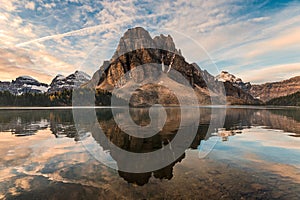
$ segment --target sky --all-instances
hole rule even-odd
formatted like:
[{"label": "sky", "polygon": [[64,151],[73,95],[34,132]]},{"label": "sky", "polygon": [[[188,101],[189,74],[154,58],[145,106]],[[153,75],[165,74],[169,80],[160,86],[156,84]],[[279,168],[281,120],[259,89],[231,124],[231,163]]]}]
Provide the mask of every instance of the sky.
[{"label": "sky", "polygon": [[9,81],[21,75],[28,75],[48,84],[56,74],[67,75],[81,69],[91,75],[101,66],[104,60],[109,60],[117,46],[119,39],[127,29],[140,26],[148,30],[152,36],[162,33],[171,35],[184,56],[189,62],[196,62],[201,68],[207,70],[214,75],[225,69],[246,81],[260,83],[283,80],[300,74],[300,1],[290,0],[218,0],[214,1],[202,0],[187,1],[183,0],[165,0],[149,1],[132,0],[112,1],[72,0],[0,0],[0,81]]}]

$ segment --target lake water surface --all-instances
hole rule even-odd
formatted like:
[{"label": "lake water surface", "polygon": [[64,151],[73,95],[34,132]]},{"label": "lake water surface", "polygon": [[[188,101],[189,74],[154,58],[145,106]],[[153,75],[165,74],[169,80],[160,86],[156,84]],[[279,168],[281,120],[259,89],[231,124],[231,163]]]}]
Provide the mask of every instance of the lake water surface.
[{"label": "lake water surface", "polygon": [[[149,138],[138,138],[129,136],[119,128],[112,113],[117,113],[117,117],[125,122],[129,118],[122,108],[96,108],[97,124],[104,133],[106,138],[92,129],[96,125],[87,123],[76,130],[72,109],[0,109],[0,199],[300,199],[300,108],[227,107],[212,108],[208,107],[200,108],[201,118],[195,123],[191,115],[185,113],[192,113],[194,108],[186,108],[190,112],[183,112],[178,108],[166,108],[167,119],[165,125],[159,133]],[[126,163],[126,158],[121,158],[111,147],[111,143],[129,152],[146,153],[165,148],[182,128],[194,126],[197,133],[183,154],[175,158],[172,163],[159,169],[142,173],[134,173],[115,170],[106,165],[121,167],[121,160]],[[149,109],[130,109],[130,117],[138,125],[145,126],[150,124]],[[184,124],[179,125],[183,117],[187,119]],[[191,134],[187,131],[183,134]],[[136,167],[131,163],[130,167]]]}]

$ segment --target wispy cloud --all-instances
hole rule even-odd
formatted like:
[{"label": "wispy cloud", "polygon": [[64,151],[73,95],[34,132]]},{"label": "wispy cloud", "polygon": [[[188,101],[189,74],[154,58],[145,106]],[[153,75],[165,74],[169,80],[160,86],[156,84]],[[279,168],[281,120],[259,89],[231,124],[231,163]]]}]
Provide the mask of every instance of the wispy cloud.
[{"label": "wispy cloud", "polygon": [[[27,1],[20,1],[14,0],[8,1],[0,0],[0,46],[2,50],[13,49],[22,49],[34,62],[29,66],[22,64],[17,67],[28,69],[41,68],[49,67],[44,73],[49,75],[71,71],[79,68],[91,74],[99,68],[105,58],[109,60],[120,37],[126,29],[136,26],[142,26],[149,27],[153,34],[161,32],[172,34],[177,45],[189,61],[201,63],[210,56],[220,70],[229,69],[232,73],[243,74],[251,74],[246,72],[269,68],[291,63],[300,63],[300,58],[297,54],[300,50],[299,44],[300,19],[299,2],[289,1],[283,5],[276,4],[276,2],[266,1],[259,3],[249,1],[231,0],[210,1],[202,0],[187,2],[182,0],[170,1],[159,0],[154,2],[149,0],[143,1],[134,0],[118,1],[107,0],[103,1],[90,1],[72,0],[59,2],[35,0]],[[245,79],[258,82],[257,78],[244,75]],[[213,73],[218,73],[209,66],[201,66]],[[288,72],[288,76],[294,76],[295,70]],[[4,78],[4,75],[0,75],[0,80]]]},{"label": "wispy cloud", "polygon": [[11,48],[1,49],[0,47],[0,61],[1,81],[9,81],[19,76],[24,75],[29,75],[48,83],[50,83],[51,79],[56,75],[58,71],[64,74],[71,74],[74,70],[74,66],[71,65],[60,60],[44,51],[30,51],[19,48]]},{"label": "wispy cloud", "polygon": [[[97,32],[97,33],[109,30],[110,28],[114,28],[115,26],[129,22],[133,20],[141,19],[146,18],[143,16],[140,16],[136,17],[128,18],[112,22],[106,24],[102,24],[84,28],[72,31],[67,32],[65,33],[52,35],[43,37],[36,39],[31,40],[29,41],[16,44],[17,47],[20,47],[28,45],[34,43],[38,43],[53,39],[53,40],[67,37],[72,36],[86,36],[91,34],[95,32]],[[161,16],[160,14],[156,14],[154,15],[149,15],[147,16],[148,20],[150,18]]]},{"label": "wispy cloud", "polygon": [[[267,67],[300,62],[299,51],[300,51],[299,40],[300,11],[295,3],[288,4],[283,8],[275,10],[266,10],[262,13],[253,13],[249,12],[243,13],[243,8],[235,5],[231,10],[231,2],[224,4],[218,2],[215,8],[210,9],[205,18],[209,23],[204,22],[204,24],[197,26],[192,23],[198,23],[191,18],[197,14],[192,11],[186,16],[186,23],[182,21],[182,24],[190,23],[188,27],[181,27],[183,32],[191,36],[204,46],[220,70],[226,69],[237,74],[242,74],[248,81],[258,81],[255,77],[251,77],[248,72],[254,70],[259,70]],[[193,55],[193,50],[186,46],[184,52],[189,52],[186,56]],[[290,76],[295,76],[295,69],[287,75]],[[183,39],[180,45],[184,46],[186,42]],[[214,14],[208,14],[212,10],[216,10]],[[276,81],[279,76],[275,75],[273,80]],[[200,7],[197,13],[202,13]],[[178,19],[176,19],[174,24],[178,23]],[[197,55],[192,59],[197,60]],[[219,19],[214,15],[221,16]],[[300,71],[300,66],[297,70]]]},{"label": "wispy cloud", "polygon": [[238,76],[243,78],[246,81],[251,81],[254,83],[258,83],[273,82],[275,81],[288,79],[293,76],[300,76],[300,61],[299,63],[295,63],[278,65],[266,66],[262,66],[258,69],[247,70],[247,73],[237,73]]}]

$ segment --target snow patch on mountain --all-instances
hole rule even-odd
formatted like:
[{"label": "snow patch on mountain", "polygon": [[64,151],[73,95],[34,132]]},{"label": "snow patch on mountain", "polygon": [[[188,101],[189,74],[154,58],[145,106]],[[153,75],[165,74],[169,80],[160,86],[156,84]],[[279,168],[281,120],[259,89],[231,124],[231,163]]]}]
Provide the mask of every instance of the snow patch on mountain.
[{"label": "snow patch on mountain", "polygon": [[38,90],[42,92],[43,93],[47,92],[49,88],[50,87],[42,86],[36,86],[35,85],[31,86],[31,89],[34,90]]},{"label": "snow patch on mountain", "polygon": [[75,72],[71,74],[66,77],[62,75],[57,75],[52,81],[49,88],[48,92],[56,92],[66,90],[72,90],[79,87],[91,79],[91,77],[87,74],[85,72],[79,71],[75,71]]},{"label": "snow patch on mountain", "polygon": [[15,95],[21,95],[27,93],[35,93],[40,94],[49,92],[53,92],[65,90],[71,90],[79,87],[83,84],[90,80],[91,78],[89,75],[84,72],[80,71],[76,71],[75,73],[71,74],[66,77],[60,74],[55,77],[52,81],[50,85],[43,83],[42,83],[35,79],[29,76],[23,75],[25,76],[20,76],[11,82],[5,81],[7,82],[1,82],[0,80],[0,92],[7,91]]},{"label": "snow patch on mountain", "polygon": [[54,78],[57,80],[62,80],[66,78],[66,77],[60,74],[59,74]]},{"label": "snow patch on mountain", "polygon": [[21,76],[10,82],[0,82],[0,91],[7,91],[15,95],[21,95],[25,93],[38,93],[38,94],[47,92],[49,88],[49,87],[47,84],[43,83],[41,83],[35,79],[29,76]]},{"label": "snow patch on mountain", "polygon": [[218,81],[225,82],[229,82],[233,84],[235,86],[240,88],[245,91],[249,91],[251,89],[251,85],[250,82],[243,82],[242,79],[235,76],[226,71],[222,71],[219,75],[216,76],[216,78]]},{"label": "snow patch on mountain", "polygon": [[91,76],[86,73],[82,71],[75,71],[75,73],[74,73],[78,80],[79,79],[83,80],[84,78],[84,80],[89,79],[91,79]]}]

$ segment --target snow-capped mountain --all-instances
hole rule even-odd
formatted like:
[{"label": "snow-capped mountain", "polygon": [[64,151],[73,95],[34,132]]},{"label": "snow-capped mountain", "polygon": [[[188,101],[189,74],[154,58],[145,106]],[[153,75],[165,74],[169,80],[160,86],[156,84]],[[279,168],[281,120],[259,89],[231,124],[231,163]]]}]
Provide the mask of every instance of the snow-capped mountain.
[{"label": "snow-capped mountain", "polygon": [[0,82],[0,91],[8,91],[13,94],[16,95],[20,95],[26,93],[46,93],[49,87],[47,84],[43,83],[40,82],[33,78],[29,76],[21,76],[10,82]]},{"label": "snow-capped mountain", "polygon": [[52,81],[50,85],[43,83],[40,82],[33,78],[29,76],[21,76],[10,82],[7,81],[3,82],[0,81],[0,92],[7,91],[8,91],[12,94],[17,95],[21,95],[25,93],[37,93],[39,94],[49,92],[53,92],[65,90],[71,90],[79,87],[83,84],[90,80],[91,78],[89,75],[84,72],[80,71],[76,71],[76,72],[66,77],[62,75],[57,75]]},{"label": "snow-capped mountain", "polygon": [[70,75],[66,77],[62,75],[57,75],[52,81],[49,88],[48,92],[55,92],[65,90],[72,90],[72,89],[80,87],[83,84],[90,80],[91,78],[89,75],[84,72],[80,71],[75,71],[75,73],[71,74]]},{"label": "snow-capped mountain", "polygon": [[245,91],[249,91],[251,89],[251,85],[250,82],[243,82],[242,79],[235,76],[226,71],[222,71],[219,75],[216,76],[216,79],[219,81],[225,82],[229,82],[233,84],[235,86],[240,88]]}]

